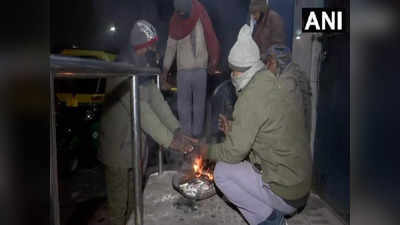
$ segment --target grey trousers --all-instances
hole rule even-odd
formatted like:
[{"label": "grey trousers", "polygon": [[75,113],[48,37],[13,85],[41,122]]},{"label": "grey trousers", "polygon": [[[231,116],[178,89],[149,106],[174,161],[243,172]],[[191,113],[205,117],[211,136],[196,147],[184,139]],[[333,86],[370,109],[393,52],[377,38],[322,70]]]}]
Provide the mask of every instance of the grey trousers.
[{"label": "grey trousers", "polygon": [[237,206],[250,225],[257,225],[266,219],[272,212],[275,209],[284,214],[292,214],[296,209],[286,203],[278,196],[271,191],[268,184],[263,183],[261,175],[255,172],[252,166],[249,162],[245,161],[237,164],[230,164],[223,162],[217,162],[214,173],[215,182],[217,186],[231,202]]},{"label": "grey trousers", "polygon": [[194,69],[190,70],[182,70],[178,71],[177,76],[177,85],[178,91],[177,96],[178,110],[179,120],[185,134],[190,136],[197,137],[201,136],[203,133],[205,114],[207,87],[207,73],[206,69]]}]

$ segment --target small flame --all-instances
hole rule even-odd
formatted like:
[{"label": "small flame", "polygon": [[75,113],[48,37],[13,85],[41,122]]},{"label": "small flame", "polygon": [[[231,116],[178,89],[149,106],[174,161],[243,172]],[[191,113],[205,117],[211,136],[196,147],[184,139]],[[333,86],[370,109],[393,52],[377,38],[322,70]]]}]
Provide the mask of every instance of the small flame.
[{"label": "small flame", "polygon": [[209,180],[213,180],[213,175],[208,169],[207,172],[205,174],[208,178]]},{"label": "small flame", "polygon": [[201,156],[200,156],[196,158],[194,162],[193,167],[195,177],[199,178],[200,177],[203,175],[208,177],[209,180],[213,180],[213,176],[211,171],[208,169],[205,171],[203,171],[203,161]]}]

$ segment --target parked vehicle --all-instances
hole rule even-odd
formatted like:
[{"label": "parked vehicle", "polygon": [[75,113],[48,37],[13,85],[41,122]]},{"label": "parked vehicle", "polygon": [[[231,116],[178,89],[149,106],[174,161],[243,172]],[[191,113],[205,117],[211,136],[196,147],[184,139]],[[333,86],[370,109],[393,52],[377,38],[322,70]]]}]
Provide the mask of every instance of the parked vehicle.
[{"label": "parked vehicle", "polygon": [[[56,104],[56,125],[58,157],[58,170],[60,176],[69,176],[79,168],[92,168],[99,165],[96,155],[99,144],[99,126],[102,104],[104,100],[105,79],[81,79],[77,80],[57,79],[55,82]],[[93,59],[110,62],[115,60],[116,55],[102,51],[98,51],[75,49],[66,49],[60,52],[62,55]]]}]

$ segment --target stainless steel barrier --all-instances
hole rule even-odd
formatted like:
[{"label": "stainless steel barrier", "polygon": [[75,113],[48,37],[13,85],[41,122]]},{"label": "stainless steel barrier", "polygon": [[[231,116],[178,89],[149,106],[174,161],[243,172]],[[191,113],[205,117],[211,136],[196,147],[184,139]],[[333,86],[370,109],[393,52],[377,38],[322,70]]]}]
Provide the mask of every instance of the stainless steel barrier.
[{"label": "stainless steel barrier", "polygon": [[[58,186],[57,155],[56,134],[55,101],[54,81],[56,78],[63,79],[90,79],[118,77],[130,77],[131,114],[132,142],[136,144],[132,148],[132,166],[134,174],[135,218],[135,225],[143,225],[143,202],[142,181],[143,172],[140,166],[141,152],[141,143],[140,116],[138,82],[138,76],[152,76],[161,72],[158,68],[142,68],[123,63],[115,63],[105,62],[97,60],[51,55],[50,58],[50,99],[51,103],[50,120],[50,181],[51,220],[54,225],[60,225],[60,218],[59,197]],[[162,171],[162,160],[159,163],[159,171]],[[162,159],[162,153],[160,148],[159,157]],[[159,87],[159,78],[157,75],[157,82]]]}]

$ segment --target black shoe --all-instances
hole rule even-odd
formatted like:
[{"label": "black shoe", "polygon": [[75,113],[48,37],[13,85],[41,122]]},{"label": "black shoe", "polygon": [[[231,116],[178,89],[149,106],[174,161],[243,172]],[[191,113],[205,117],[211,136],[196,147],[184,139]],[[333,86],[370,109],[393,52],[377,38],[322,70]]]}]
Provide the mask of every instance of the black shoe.
[{"label": "black shoe", "polygon": [[279,211],[275,210],[273,210],[272,214],[265,220],[262,222],[257,225],[287,225],[286,221],[284,217]]}]

